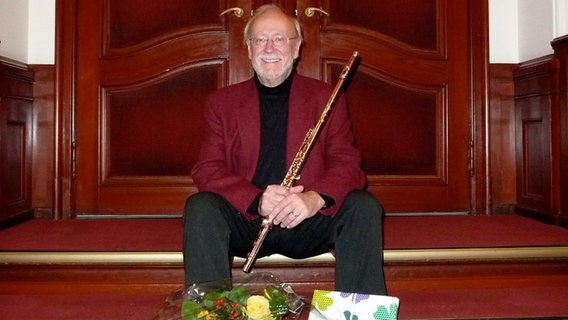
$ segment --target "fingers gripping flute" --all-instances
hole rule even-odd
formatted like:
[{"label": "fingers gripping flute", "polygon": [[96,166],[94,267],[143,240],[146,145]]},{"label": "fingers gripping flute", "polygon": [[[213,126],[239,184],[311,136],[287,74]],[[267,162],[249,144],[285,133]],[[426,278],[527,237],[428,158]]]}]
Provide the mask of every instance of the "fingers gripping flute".
[{"label": "fingers gripping flute", "polygon": [[[344,67],[339,77],[339,79],[319,119],[314,128],[309,129],[299,150],[293,160],[281,184],[283,186],[287,188],[291,187],[295,181],[300,179],[300,172],[313,144],[322,128],[341,88],[359,54],[356,50],[352,55],[348,63]],[[272,220],[264,218],[262,222],[257,240],[254,242],[253,247],[247,257],[242,269],[245,272],[250,272],[251,268],[262,245],[269,231],[273,226]]]}]

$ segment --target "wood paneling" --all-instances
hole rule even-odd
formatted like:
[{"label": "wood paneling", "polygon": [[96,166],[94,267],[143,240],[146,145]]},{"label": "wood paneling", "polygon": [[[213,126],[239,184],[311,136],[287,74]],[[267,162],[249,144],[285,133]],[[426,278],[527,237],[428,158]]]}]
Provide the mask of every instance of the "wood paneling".
[{"label": "wood paneling", "polygon": [[[241,32],[253,9],[268,1],[235,0],[210,3],[172,1],[158,7],[150,1],[102,0],[83,2],[58,0],[57,110],[54,203],[57,218],[86,214],[179,213],[188,194],[196,191],[189,174],[198,146],[201,102],[206,94],[216,88],[250,78],[251,72]],[[338,71],[355,49],[363,58],[347,90],[357,142],[361,149],[369,179],[369,190],[375,193],[389,212],[437,212],[452,211],[484,213],[489,196],[485,188],[488,157],[486,151],[485,97],[472,88],[485,92],[487,2],[435,0],[426,1],[349,3],[342,1],[277,1],[288,13],[296,13],[302,25],[306,42],[298,67],[299,73],[335,84]],[[244,15],[240,18],[230,13],[220,16],[218,12],[231,7],[242,7]],[[309,7],[323,8],[328,14],[305,15]],[[471,76],[480,81],[470,82]]]},{"label": "wood paneling", "polygon": [[330,1],[330,12],[334,14],[329,18],[335,23],[356,26],[356,27],[375,31],[385,36],[410,46],[425,50],[437,50],[439,42],[442,38],[438,26],[445,23],[445,19],[438,14],[444,11],[440,10],[438,1],[426,0],[409,0],[405,1],[360,1],[356,2],[342,1]]},{"label": "wood paneling", "polygon": [[558,81],[559,91],[559,120],[560,126],[559,130],[560,158],[560,171],[559,175],[560,179],[559,194],[561,200],[559,216],[560,223],[568,228],[568,35],[557,39],[552,42],[555,57],[559,62],[559,77]]},{"label": "wood paneling", "polygon": [[515,139],[515,113],[514,90],[513,71],[517,66],[517,64],[491,64],[490,69],[490,121],[491,171],[491,184],[492,212],[497,214],[504,213],[510,214],[514,212],[514,207],[516,203],[516,180]]},{"label": "wood paneling", "polygon": [[104,116],[102,125],[106,130],[103,145],[103,184],[116,177],[167,176],[190,176],[191,168],[196,161],[199,145],[195,143],[188,143],[188,136],[193,141],[200,141],[202,106],[207,93],[217,88],[217,65],[189,69],[192,72],[180,72],[179,74],[134,85],[114,86],[103,87],[103,112]]},{"label": "wood paneling", "polygon": [[112,0],[105,3],[106,9],[105,20],[106,18],[105,28],[109,28],[105,31],[105,44],[108,51],[140,45],[146,42],[156,40],[165,35],[173,35],[193,27],[201,29],[200,25],[215,25],[218,21],[217,14],[221,12],[220,1],[210,2],[204,5],[198,1],[172,0],[165,2],[118,0]]},{"label": "wood paneling", "polygon": [[[363,155],[365,173],[370,176],[407,176],[436,177],[442,184],[445,179],[443,170],[446,166],[443,145],[445,138],[446,103],[445,99],[446,93],[444,86],[414,86],[408,83],[401,84],[391,80],[384,80],[378,75],[364,67],[360,67],[358,73],[354,76],[347,94],[350,102],[350,113],[354,126],[354,133],[357,138],[357,145]],[[331,73],[338,77],[340,69],[335,67]]]},{"label": "wood paneling", "polygon": [[31,200],[31,194],[32,134],[33,85],[34,75],[26,66],[6,60],[0,60],[0,221],[15,220],[23,216],[28,216],[32,213]]},{"label": "wood paneling", "polygon": [[541,59],[521,64],[514,72],[515,87],[516,131],[517,202],[518,210],[523,213],[535,212],[548,221],[557,222],[560,201],[558,192],[560,163],[559,154],[559,113],[558,76],[559,64],[558,59],[551,57]]},{"label": "wood paneling", "polygon": [[[361,62],[346,91],[357,142],[363,156],[364,166],[368,179],[368,189],[378,197],[388,213],[476,212],[475,197],[469,174],[475,175],[475,179],[484,180],[484,174],[478,175],[470,165],[472,155],[469,148],[475,139],[469,130],[474,115],[484,114],[484,110],[474,110],[470,78],[462,75],[482,74],[475,66],[474,60],[485,47],[469,45],[474,41],[473,28],[467,23],[470,10],[475,10],[482,22],[484,2],[477,2],[475,8],[466,1],[424,1],[419,3],[394,1],[348,3],[330,0],[323,2],[322,8],[328,12],[329,16],[321,14],[311,17],[299,14],[300,21],[307,30],[306,43],[299,67],[301,72],[306,72],[331,83],[336,82],[337,64],[355,49],[361,53]],[[401,21],[402,32],[386,26],[385,21]],[[306,0],[297,3],[300,14],[312,2]],[[322,65],[321,71],[314,70],[313,65]],[[420,28],[415,27],[418,20],[423,24]],[[425,43],[423,32],[429,33]],[[314,19],[320,23],[314,28]]]},{"label": "wood paneling", "polygon": [[33,135],[32,184],[31,194],[32,196],[32,206],[36,217],[53,218],[53,188],[54,166],[55,136],[54,138],[55,126],[55,90],[55,67],[52,65],[33,65],[29,67],[33,70],[35,77],[34,85],[33,118]]},{"label": "wood paneling", "polygon": [[[242,30],[244,20],[230,14],[219,17],[220,4],[224,9],[228,4],[223,1],[209,4],[178,1],[156,6],[152,1],[103,1],[79,2],[77,9],[79,25],[77,72],[77,90],[75,127],[76,155],[74,214],[179,213],[186,197],[194,189],[190,174],[199,144],[201,109],[206,94],[221,86],[250,76],[249,64],[240,62],[246,58],[246,53],[231,54],[232,45],[242,47],[242,33],[233,30]],[[124,36],[123,31],[127,34],[136,33],[135,37]]]}]

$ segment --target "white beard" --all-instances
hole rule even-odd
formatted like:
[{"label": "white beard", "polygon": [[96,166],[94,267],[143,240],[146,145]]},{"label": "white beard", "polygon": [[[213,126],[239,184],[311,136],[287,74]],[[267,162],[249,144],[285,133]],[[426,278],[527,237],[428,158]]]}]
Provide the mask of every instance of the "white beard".
[{"label": "white beard", "polygon": [[[290,74],[293,68],[294,60],[286,61],[280,70],[276,71],[264,71],[263,68],[255,63],[252,64],[255,71],[258,77],[262,84],[269,87],[274,87],[282,83]],[[264,61],[278,60],[280,58],[273,58],[269,56],[259,57]]]}]

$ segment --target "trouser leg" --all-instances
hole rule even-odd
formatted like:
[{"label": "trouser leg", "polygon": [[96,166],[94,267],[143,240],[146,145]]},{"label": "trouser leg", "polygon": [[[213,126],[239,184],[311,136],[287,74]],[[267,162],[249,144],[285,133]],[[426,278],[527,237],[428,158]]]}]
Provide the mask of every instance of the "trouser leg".
[{"label": "trouser leg", "polygon": [[267,254],[279,253],[296,259],[310,257],[335,250],[336,263],[335,272],[335,287],[337,291],[373,294],[386,294],[383,270],[383,251],[382,228],[383,210],[377,199],[371,194],[365,191],[352,191],[347,197],[334,218],[318,214],[292,229],[283,229],[277,226],[269,233],[261,250],[262,255]]},{"label": "trouser leg", "polygon": [[336,258],[335,281],[336,290],[346,292],[386,295],[386,289],[383,270],[383,246],[382,231],[383,209],[379,202],[372,194],[362,191],[356,191],[349,194],[338,213],[334,218],[334,238]]},{"label": "trouser leg", "polygon": [[230,204],[217,194],[201,192],[189,197],[184,208],[183,223],[183,249],[185,280],[187,284],[230,278],[231,274],[230,255],[242,255],[248,251],[253,241],[253,236],[258,228],[258,223],[249,223],[238,214]]},{"label": "trouser leg", "polygon": [[[277,226],[269,233],[257,257],[278,253],[294,258],[305,258],[336,249],[336,291],[376,294],[386,294],[383,271],[382,222],[383,208],[373,195],[364,191],[354,191],[349,194],[335,217],[331,218],[319,214],[303,222],[294,229],[283,229]],[[183,242],[185,277],[186,284],[229,278],[231,274],[230,255],[244,257],[250,250],[259,230],[261,218],[249,223],[237,213],[231,205],[218,195],[211,193],[197,193],[188,199],[184,212],[184,238]]]}]

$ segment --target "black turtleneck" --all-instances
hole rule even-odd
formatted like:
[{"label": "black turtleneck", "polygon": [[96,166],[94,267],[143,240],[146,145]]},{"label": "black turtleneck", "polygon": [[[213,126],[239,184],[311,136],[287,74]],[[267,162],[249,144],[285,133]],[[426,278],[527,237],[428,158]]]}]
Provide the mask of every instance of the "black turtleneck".
[{"label": "black turtleneck", "polygon": [[280,184],[282,181],[286,172],[285,164],[286,150],[286,142],[288,115],[288,106],[291,86],[294,75],[293,71],[290,76],[281,84],[275,87],[268,87],[261,84],[257,76],[254,77],[256,86],[259,94],[261,129],[261,142],[258,163],[252,183],[262,189],[271,184]]},{"label": "black turtleneck", "polygon": [[[294,70],[289,77],[281,84],[275,87],[267,87],[261,84],[255,73],[255,83],[259,94],[261,129],[261,145],[258,159],[258,163],[252,183],[260,188],[264,190],[269,184],[280,184],[284,178],[286,171],[286,142],[288,115],[288,110],[290,91],[295,72]],[[258,214],[258,206],[262,192],[260,192],[248,208],[249,212]],[[327,195],[319,194],[324,199],[326,208],[335,205],[335,200]]]}]

